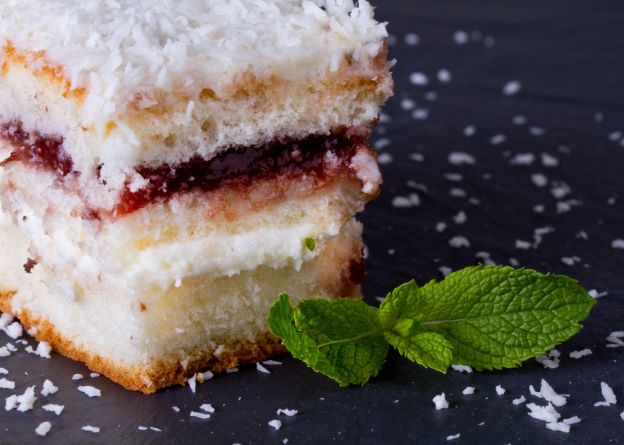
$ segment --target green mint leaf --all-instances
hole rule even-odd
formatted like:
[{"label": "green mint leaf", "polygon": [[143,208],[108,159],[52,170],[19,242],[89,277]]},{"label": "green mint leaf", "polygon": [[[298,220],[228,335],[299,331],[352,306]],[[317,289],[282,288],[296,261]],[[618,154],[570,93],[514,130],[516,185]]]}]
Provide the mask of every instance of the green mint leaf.
[{"label": "green mint leaf", "polygon": [[307,249],[312,252],[315,248],[315,242],[313,238],[307,237],[304,240],[304,244]]},{"label": "green mint leaf", "polygon": [[[581,329],[580,322],[587,317],[595,301],[575,280],[563,275],[543,275],[533,270],[507,267],[494,267],[474,266],[452,273],[439,283],[432,281],[421,287],[415,295],[409,295],[419,309],[414,311],[419,322],[418,332],[434,332],[442,335],[453,345],[453,361],[471,366],[479,371],[515,367],[523,361],[546,351],[569,338]],[[395,307],[401,304],[388,302]]]},{"label": "green mint leaf", "polygon": [[416,283],[412,280],[397,287],[385,298],[380,307],[379,312],[380,323],[386,328],[385,336],[388,342],[401,354],[407,358],[423,366],[445,373],[453,361],[453,345],[440,334],[433,332],[419,332],[420,321],[423,315],[422,296]]},{"label": "green mint leaf", "polygon": [[283,343],[293,356],[303,361],[314,370],[334,379],[342,386],[353,384],[363,385],[372,377],[378,374],[386,358],[389,346],[383,335],[383,331],[379,323],[376,309],[359,300],[347,299],[328,300],[318,299],[305,300],[294,309],[290,306],[288,295],[282,294],[270,311],[268,319],[269,328],[273,334],[282,339]]},{"label": "green mint leaf", "polygon": [[413,335],[409,337],[402,336],[394,331],[389,331],[384,334],[387,340],[400,354],[413,361],[423,366],[445,373],[453,362],[453,345],[441,334],[433,332],[424,332]]}]

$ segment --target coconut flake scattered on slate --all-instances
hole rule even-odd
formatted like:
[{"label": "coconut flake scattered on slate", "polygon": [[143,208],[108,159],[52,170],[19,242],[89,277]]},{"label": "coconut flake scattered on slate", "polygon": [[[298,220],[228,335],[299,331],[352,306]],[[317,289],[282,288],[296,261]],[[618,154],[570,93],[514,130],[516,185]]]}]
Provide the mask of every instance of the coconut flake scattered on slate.
[{"label": "coconut flake scattered on slate", "polygon": [[0,378],[0,389],[15,389],[15,382],[7,379],[5,378]]},{"label": "coconut flake scattered on slate", "polygon": [[606,347],[613,348],[618,347],[622,347],[624,346],[624,342],[622,339],[624,336],[624,331],[612,331],[606,338],[606,339],[609,343]]},{"label": "coconut flake scattered on slate", "polygon": [[215,412],[215,408],[212,405],[208,403],[203,403],[205,404],[200,405],[199,409],[206,412],[211,413],[211,414]]},{"label": "coconut flake scattered on slate", "polygon": [[52,351],[50,344],[44,341],[40,342],[39,342],[36,349],[33,349],[30,345],[25,348],[26,352],[30,353],[35,354],[43,358],[47,358],[47,359],[51,358],[50,352]]},{"label": "coconut flake scattered on slate", "polygon": [[537,187],[541,187],[539,188],[546,187],[548,184],[548,179],[544,174],[538,173],[536,173],[531,175],[531,180],[533,184]]},{"label": "coconut flake scattered on slate", "polygon": [[50,430],[51,428],[51,423],[48,421],[46,421],[41,423],[36,427],[35,431],[37,435],[42,436],[46,436]]},{"label": "coconut flake scattered on slate", "polygon": [[435,396],[432,400],[435,406],[435,410],[447,409],[449,406],[445,396],[445,392]]},{"label": "coconut flake scattered on slate", "polygon": [[17,339],[23,335],[23,328],[21,324],[19,322],[15,321],[7,326],[5,329],[6,334],[13,339]]},{"label": "coconut flake scattered on slate", "polygon": [[450,441],[455,440],[460,438],[460,433],[458,433],[454,435],[448,435],[446,438],[447,441]]},{"label": "coconut flake scattered on slate", "polygon": [[453,271],[453,269],[447,266],[439,266],[438,269],[442,275],[446,277],[448,275]]},{"label": "coconut flake scattered on slate", "polygon": [[503,88],[503,94],[507,96],[513,95],[518,93],[521,89],[521,84],[518,80],[514,80],[505,84]]},{"label": "coconut flake scattered on slate", "polygon": [[505,394],[506,393],[506,389],[501,386],[502,385],[497,385],[495,389],[496,393],[500,396]]},{"label": "coconut flake scattered on slate", "polygon": [[409,33],[405,35],[404,39],[406,44],[412,46],[417,45],[420,41],[420,39],[418,35],[414,33]]},{"label": "coconut flake scattered on slate", "polygon": [[617,403],[617,399],[613,390],[607,383],[601,381],[601,390],[604,400],[594,403],[594,407],[605,406],[609,406]]},{"label": "coconut flake scattered on slate", "polygon": [[502,134],[497,134],[493,136],[492,136],[489,141],[491,145],[499,145],[504,143],[507,139],[506,135]]},{"label": "coconut flake scattered on slate", "polygon": [[532,385],[529,386],[530,393],[534,396],[546,400],[547,402],[551,402],[554,406],[561,407],[567,403],[566,397],[569,397],[569,395],[563,394],[558,394],[550,385],[546,380],[542,379],[541,382],[541,386],[539,391],[536,391]]},{"label": "coconut flake scattered on slate", "polygon": [[270,421],[269,420],[268,425],[272,427],[276,430],[278,430],[282,427],[282,423],[280,420],[274,419]]},{"label": "coconut flake scattered on slate", "polygon": [[398,208],[409,208],[419,206],[421,202],[418,193],[411,193],[407,196],[395,196],[392,201],[392,206]]},{"label": "coconut flake scattered on slate", "polygon": [[579,359],[581,358],[592,354],[592,350],[587,348],[578,351],[574,351],[570,352],[569,356],[574,359]]},{"label": "coconut flake scattered on slate", "polygon": [[518,398],[512,400],[512,404],[515,405],[519,405],[526,402],[526,399],[524,395],[523,395]]},{"label": "coconut flake scattered on slate", "polygon": [[99,433],[101,428],[93,426],[89,425],[86,425],[81,427],[81,430],[93,433]]},{"label": "coconut flake scattered on slate", "polygon": [[64,408],[64,405],[52,404],[47,404],[41,407],[46,411],[53,412],[57,415],[61,414]]},{"label": "coconut flake scattered on slate", "polygon": [[539,355],[536,357],[536,361],[541,364],[542,364],[544,368],[549,369],[555,369],[559,367],[560,361],[559,359],[560,355],[559,351],[556,349],[552,349],[547,356],[543,355]]},{"label": "coconut flake scattered on slate", "polygon": [[451,366],[453,370],[460,372],[470,373],[474,372],[473,371],[472,367],[466,365],[456,364],[452,364]]},{"label": "coconut flake scattered on slate", "polygon": [[454,33],[453,38],[456,44],[459,45],[463,45],[469,42],[469,34],[462,30],[459,30]]},{"label": "coconut flake scattered on slate", "polygon": [[614,239],[611,243],[611,247],[614,249],[624,249],[624,239],[621,239],[617,238],[619,239]]},{"label": "coconut flake scattered on slate", "polygon": [[463,389],[462,394],[466,395],[470,395],[474,394],[475,390],[475,388],[471,386],[469,386]]},{"label": "coconut flake scattered on slate", "polygon": [[50,380],[46,379],[43,384],[42,390],[41,391],[41,395],[46,396],[50,395],[48,394],[53,394],[57,392],[59,388],[53,384]]},{"label": "coconut flake scattered on slate", "polygon": [[410,74],[409,78],[410,82],[414,85],[420,86],[424,86],[428,84],[428,78],[424,73],[418,72],[414,72]]},{"label": "coconut flake scattered on slate", "polygon": [[535,159],[535,155],[532,153],[519,153],[513,156],[509,161],[510,166],[511,165],[520,166],[529,166],[533,163]]},{"label": "coconut flake scattered on slate", "polygon": [[260,362],[256,363],[256,368],[258,371],[263,373],[270,374],[271,372],[265,367],[260,363],[258,363]]},{"label": "coconut flake scattered on slate", "polygon": [[277,415],[283,414],[287,416],[293,416],[297,414],[298,412],[298,410],[292,409],[283,409],[279,408],[281,409],[277,409]]},{"label": "coconut flake scattered on slate", "polygon": [[437,77],[439,82],[446,83],[451,81],[452,77],[450,71],[446,69],[439,69],[437,73]]},{"label": "coconut flake scattered on slate", "polygon": [[20,412],[24,412],[32,409],[37,398],[34,395],[35,386],[33,385],[25,390],[24,394],[18,395],[11,395],[5,399],[5,410],[10,411],[16,408]]},{"label": "coconut flake scattered on slate", "polygon": [[550,402],[545,406],[536,405],[535,403],[530,403],[525,406],[529,409],[528,415],[538,420],[541,420],[545,422],[552,423],[557,422],[561,416],[556,410]]},{"label": "coconut flake scattered on slate", "polygon": [[89,385],[86,385],[82,386],[78,386],[77,390],[83,393],[89,397],[100,397],[101,395],[101,390],[95,387]]},{"label": "coconut flake scattered on slate", "polygon": [[452,217],[454,223],[459,225],[463,224],[467,221],[467,217],[465,212],[463,211],[459,211],[458,213],[453,216]]},{"label": "coconut flake scattered on slate", "polygon": [[413,119],[418,120],[425,120],[427,119],[429,115],[429,111],[427,109],[421,108],[417,108],[412,111],[411,116]]},{"label": "coconut flake scattered on slate", "polygon": [[191,411],[190,414],[191,417],[194,417],[205,420],[210,418],[211,416],[210,414],[201,412]]},{"label": "coconut flake scattered on slate", "polygon": [[463,152],[451,152],[448,156],[448,162],[453,165],[472,165],[476,163],[475,158],[471,154]]},{"label": "coconut flake scattered on slate", "polygon": [[469,125],[464,128],[463,133],[465,137],[472,137],[476,132],[476,127],[472,125]]},{"label": "coconut flake scattered on slate", "polygon": [[193,394],[196,392],[196,385],[197,381],[196,378],[197,374],[194,374],[193,376],[188,379],[187,378],[187,383]]},{"label": "coconut flake scattered on slate", "polygon": [[450,246],[454,248],[469,248],[470,246],[470,242],[467,237],[460,235],[452,237],[448,242]]}]

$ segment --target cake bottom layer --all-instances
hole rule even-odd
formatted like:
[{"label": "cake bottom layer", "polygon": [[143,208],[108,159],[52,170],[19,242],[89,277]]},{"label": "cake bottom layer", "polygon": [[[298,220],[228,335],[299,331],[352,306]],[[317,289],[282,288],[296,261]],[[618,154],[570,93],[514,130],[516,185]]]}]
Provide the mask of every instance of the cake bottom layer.
[{"label": "cake bottom layer", "polygon": [[[85,363],[89,368],[110,378],[128,389],[151,393],[161,388],[180,383],[196,372],[208,369],[218,372],[245,363],[253,363],[283,351],[278,341],[269,334],[266,322],[268,311],[280,292],[288,292],[294,301],[313,296],[325,297],[359,296],[362,266],[361,225],[353,221],[343,227],[340,233],[328,241],[315,258],[298,268],[291,265],[280,268],[263,266],[231,276],[196,276],[168,289],[154,289],[148,294],[141,295],[119,283],[70,302],[53,286],[44,265],[40,264],[30,273],[15,271],[18,276],[12,284],[4,283],[0,273],[0,310],[13,314],[41,341],[48,341],[57,352]],[[0,254],[17,258],[27,256],[22,252],[14,251]]]}]

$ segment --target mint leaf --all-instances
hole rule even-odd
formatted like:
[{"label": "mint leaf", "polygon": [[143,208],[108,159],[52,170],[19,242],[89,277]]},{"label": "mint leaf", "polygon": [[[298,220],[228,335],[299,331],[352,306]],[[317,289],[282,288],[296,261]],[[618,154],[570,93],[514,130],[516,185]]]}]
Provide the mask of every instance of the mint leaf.
[{"label": "mint leaf", "polygon": [[419,288],[414,281],[403,284],[388,294],[378,310],[361,301],[349,299],[327,300],[305,300],[293,309],[286,294],[282,294],[270,311],[268,322],[272,333],[280,338],[293,356],[306,362],[311,368],[332,378],[342,385],[363,384],[378,373],[386,357],[389,344],[405,357],[424,366],[444,373],[453,362],[471,366],[477,370],[491,370],[518,366],[521,362],[544,352],[581,330],[580,322],[587,317],[595,301],[575,280],[563,275],[543,275],[533,270],[507,267],[475,266],[452,273],[441,282],[432,281]]},{"label": "mint leaf", "polygon": [[353,384],[363,385],[372,377],[378,374],[386,357],[389,346],[383,335],[383,331],[379,323],[376,309],[359,300],[347,299],[328,300],[318,299],[306,300],[293,309],[290,305],[287,294],[282,294],[270,311],[268,321],[271,332],[282,340],[284,344],[294,357],[302,360],[315,371],[320,372],[335,380],[342,386]]},{"label": "mint leaf", "polygon": [[307,237],[304,240],[304,244],[306,248],[310,251],[314,251],[315,247],[315,242],[313,238]]},{"label": "mint leaf", "polygon": [[453,362],[453,346],[443,335],[433,332],[424,332],[416,334],[410,337],[405,337],[393,331],[389,331],[384,334],[387,340],[400,354],[413,361],[423,366],[428,367],[446,374],[448,368]]},{"label": "mint leaf", "polygon": [[420,311],[415,310],[420,332],[433,332],[444,336],[453,346],[453,361],[471,366],[479,371],[515,367],[523,361],[546,351],[569,338],[581,329],[580,321],[587,317],[595,301],[575,280],[563,275],[543,275],[533,270],[507,267],[494,267],[474,266],[452,273],[439,283],[432,281],[421,287],[414,295],[410,295],[411,300]]}]

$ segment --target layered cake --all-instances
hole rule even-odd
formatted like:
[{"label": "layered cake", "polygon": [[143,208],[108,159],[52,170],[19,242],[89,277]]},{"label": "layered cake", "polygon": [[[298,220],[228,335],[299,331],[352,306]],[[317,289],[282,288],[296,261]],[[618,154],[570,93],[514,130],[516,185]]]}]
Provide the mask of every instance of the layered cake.
[{"label": "layered cake", "polygon": [[184,380],[198,370],[221,370],[264,359],[282,350],[268,331],[265,316],[280,292],[287,291],[293,298],[358,296],[364,272],[360,224],[353,217],[377,193],[381,180],[375,154],[366,142],[381,105],[393,91],[385,45],[386,30],[367,1],[335,0],[198,0],[178,2],[163,0],[7,0],[0,3],[0,310],[16,315],[37,339],[49,342],[57,352],[81,361],[125,387],[147,393]]}]

